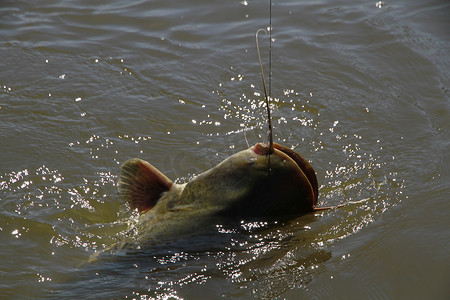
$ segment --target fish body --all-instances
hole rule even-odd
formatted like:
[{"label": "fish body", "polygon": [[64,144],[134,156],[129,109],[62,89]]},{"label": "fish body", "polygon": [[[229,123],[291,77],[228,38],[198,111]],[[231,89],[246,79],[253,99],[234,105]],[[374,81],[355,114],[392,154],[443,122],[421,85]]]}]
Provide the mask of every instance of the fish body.
[{"label": "fish body", "polygon": [[132,208],[136,208],[141,213],[138,228],[142,236],[157,238],[162,235],[168,235],[183,231],[194,224],[203,224],[215,216],[230,219],[241,219],[275,217],[281,217],[305,214],[317,210],[318,188],[316,176],[314,169],[301,155],[290,149],[274,143],[274,151],[270,154],[269,147],[259,143],[248,149],[239,152],[229,157],[213,168],[198,175],[187,183],[181,184],[174,183],[149,163],[140,159],[130,159],[122,165],[118,185],[119,193],[122,199],[128,202]]}]

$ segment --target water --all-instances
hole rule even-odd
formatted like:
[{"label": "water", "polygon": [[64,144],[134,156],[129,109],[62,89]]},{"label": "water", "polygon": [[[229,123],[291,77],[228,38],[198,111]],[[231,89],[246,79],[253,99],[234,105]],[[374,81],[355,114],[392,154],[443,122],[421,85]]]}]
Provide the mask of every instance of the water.
[{"label": "water", "polygon": [[[300,151],[315,166],[320,186],[319,202],[323,206],[366,200],[343,208],[287,220],[262,220],[238,223],[221,222],[172,242],[156,243],[151,249],[104,255],[96,261],[88,262],[93,255],[124,239],[137,218],[117,196],[116,183],[120,163],[134,156],[148,160],[174,181],[183,182],[234,153],[266,138],[266,120],[254,39],[256,29],[268,26],[268,3],[255,1],[109,1],[43,1],[38,4],[27,1],[2,1],[0,8],[0,162],[0,297],[5,298],[119,298],[196,299],[201,298],[358,299],[448,299],[450,275],[449,158],[450,5],[444,1],[332,1],[273,1],[273,65],[272,88],[275,141]],[[260,40],[267,68],[267,37]]]}]

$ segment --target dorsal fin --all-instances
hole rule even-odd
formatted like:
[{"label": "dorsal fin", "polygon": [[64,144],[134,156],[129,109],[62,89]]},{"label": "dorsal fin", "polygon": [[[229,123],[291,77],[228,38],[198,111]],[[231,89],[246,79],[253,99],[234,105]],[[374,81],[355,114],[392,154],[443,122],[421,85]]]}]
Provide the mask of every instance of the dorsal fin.
[{"label": "dorsal fin", "polygon": [[127,161],[121,166],[121,174],[118,183],[118,188],[121,199],[130,203],[132,208],[137,208],[139,212],[144,212],[151,209],[156,203],[163,193],[169,191],[173,184],[173,182],[148,162],[135,158]]}]

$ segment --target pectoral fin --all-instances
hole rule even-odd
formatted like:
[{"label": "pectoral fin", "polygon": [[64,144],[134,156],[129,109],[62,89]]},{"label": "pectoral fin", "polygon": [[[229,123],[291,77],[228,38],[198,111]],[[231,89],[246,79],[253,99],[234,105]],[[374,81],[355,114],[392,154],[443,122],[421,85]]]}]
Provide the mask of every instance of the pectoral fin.
[{"label": "pectoral fin", "polygon": [[173,184],[173,182],[153,166],[149,163],[143,160],[135,158],[127,161],[121,166],[121,174],[119,178],[118,185],[119,194],[122,199],[130,204],[132,208],[137,208],[140,213],[151,209],[156,203],[163,193],[169,191]]}]

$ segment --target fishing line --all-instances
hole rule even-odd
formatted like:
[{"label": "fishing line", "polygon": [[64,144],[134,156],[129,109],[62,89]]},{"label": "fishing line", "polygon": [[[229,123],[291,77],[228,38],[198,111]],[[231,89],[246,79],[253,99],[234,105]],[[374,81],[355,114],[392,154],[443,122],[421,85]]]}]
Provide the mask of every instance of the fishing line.
[{"label": "fishing line", "polygon": [[271,54],[272,42],[272,1],[270,0],[269,17],[269,26],[268,31],[269,37],[269,94],[267,91],[263,69],[260,52],[259,46],[258,35],[260,31],[268,32],[264,29],[259,29],[256,33],[256,43],[257,51],[260,67],[264,91],[266,103],[268,119],[269,131],[269,147],[268,156],[274,152],[273,141],[273,134],[271,118],[269,98],[271,98],[271,86],[272,64]]},{"label": "fishing line", "polygon": [[249,143],[247,138],[246,133],[247,128],[244,128],[243,133],[244,133],[244,137],[247,145],[247,148],[250,148]]},{"label": "fishing line", "polygon": [[269,98],[265,81],[265,77],[264,75],[259,46],[258,37],[259,32],[264,31],[267,35],[267,30],[260,28],[256,33],[256,44],[258,57],[259,61],[262,80],[265,97],[267,110],[268,119],[269,131],[269,150],[268,154],[270,155],[274,152],[273,143],[272,129],[271,116],[270,111]]},{"label": "fishing line", "polygon": [[269,29],[268,27],[269,35],[269,94],[268,96],[265,80],[263,68],[261,58],[259,44],[258,35],[260,31],[264,31],[267,35],[267,31],[264,29],[259,29],[256,33],[256,45],[257,51],[260,67],[261,74],[265,97],[268,118],[269,134],[269,144],[268,151],[266,154],[268,157],[268,175],[271,175],[271,170],[270,155],[274,153],[273,138],[273,134],[270,109],[269,97],[271,97],[271,77],[272,73],[271,62],[272,34],[272,1],[270,0],[269,17]]},{"label": "fishing line", "polygon": [[269,7],[269,97],[271,97],[271,86],[272,68],[272,54],[271,56],[272,48],[272,0],[270,0]]}]

